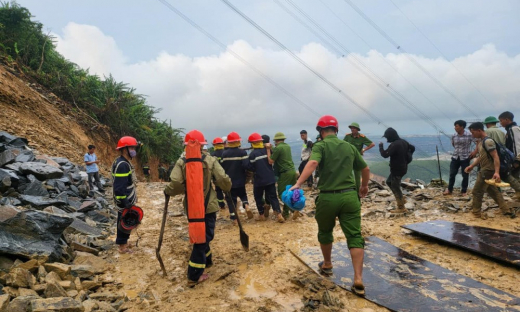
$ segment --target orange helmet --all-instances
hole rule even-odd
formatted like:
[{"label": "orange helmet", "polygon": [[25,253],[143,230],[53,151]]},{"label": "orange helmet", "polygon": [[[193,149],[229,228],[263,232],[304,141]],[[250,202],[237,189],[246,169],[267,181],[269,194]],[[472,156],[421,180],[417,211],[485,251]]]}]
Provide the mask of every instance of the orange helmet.
[{"label": "orange helmet", "polygon": [[254,133],[250,135],[248,139],[248,142],[252,143],[255,142],[263,141],[263,139],[261,135],[257,133]]},{"label": "orange helmet", "polygon": [[195,141],[197,141],[202,145],[208,144],[207,143],[204,137],[204,136],[200,131],[196,130],[191,130],[193,131],[188,132],[185,137],[185,141],[184,143],[186,146],[188,142],[192,140]]},{"label": "orange helmet", "polygon": [[224,140],[223,142],[222,138],[218,137],[214,139],[212,143],[213,145],[220,144],[224,144]]},{"label": "orange helmet", "polygon": [[125,136],[121,138],[120,138],[117,144],[117,145],[116,149],[118,150],[122,148],[129,147],[137,147],[139,144],[135,138],[130,136]]},{"label": "orange helmet", "polygon": [[330,115],[325,115],[321,117],[318,122],[316,128],[317,131],[321,131],[322,129],[329,128],[335,128],[337,132],[339,129],[338,122],[336,118],[334,116]]},{"label": "orange helmet", "polygon": [[232,132],[228,134],[227,138],[227,142],[229,143],[236,142],[240,142],[241,140],[241,139],[238,133],[234,132]]}]

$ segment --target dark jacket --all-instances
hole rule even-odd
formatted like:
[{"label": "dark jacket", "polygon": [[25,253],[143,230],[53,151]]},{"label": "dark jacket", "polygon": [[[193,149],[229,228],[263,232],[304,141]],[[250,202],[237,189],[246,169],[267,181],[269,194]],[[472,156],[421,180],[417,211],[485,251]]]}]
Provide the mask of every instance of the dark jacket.
[{"label": "dark jacket", "polygon": [[384,136],[390,144],[386,150],[384,149],[381,143],[379,147],[381,156],[385,158],[390,157],[390,173],[395,176],[404,176],[407,172],[407,155],[409,146],[408,142],[400,138],[397,132],[392,128],[388,128],[385,132]]},{"label": "dark jacket", "polygon": [[216,157],[219,162],[221,161],[222,155],[224,153],[224,149],[218,149],[220,150],[215,150],[211,153],[211,157],[212,156]]},{"label": "dark jacket", "polygon": [[246,151],[237,147],[235,148],[231,148],[225,149],[220,162],[226,173],[231,179],[232,183],[232,188],[236,188],[245,186],[246,176],[246,170],[249,163],[248,156]]},{"label": "dark jacket", "polygon": [[135,175],[133,166],[128,161],[125,157],[121,156],[114,161],[112,165],[113,189],[113,194],[114,200],[119,208],[124,208],[129,207],[133,205],[137,200],[135,189],[136,185],[135,184]]},{"label": "dark jacket", "polygon": [[259,148],[257,149],[253,149],[249,156],[249,163],[248,170],[253,171],[254,173],[254,187],[265,186],[276,183],[274,171],[272,166],[269,162],[267,156],[267,152],[265,148]]}]

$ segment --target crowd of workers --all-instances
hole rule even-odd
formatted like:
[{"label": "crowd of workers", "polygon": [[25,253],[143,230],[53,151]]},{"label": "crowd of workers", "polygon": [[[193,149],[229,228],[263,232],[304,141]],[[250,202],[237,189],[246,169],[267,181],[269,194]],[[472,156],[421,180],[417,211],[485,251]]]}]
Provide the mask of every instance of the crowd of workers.
[{"label": "crowd of workers", "polygon": [[[342,141],[338,136],[339,126],[336,117],[326,115],[319,119],[316,129],[319,133],[316,142],[309,140],[307,130],[299,132],[303,143],[301,153],[302,163],[296,172],[292,159],[290,146],[285,142],[286,136],[280,132],[275,134],[273,147],[268,136],[254,133],[247,138],[252,148],[250,153],[240,147],[242,139],[238,133],[232,132],[224,138],[215,138],[212,142],[214,150],[210,156],[204,148],[208,143],[201,132],[193,130],[186,134],[185,145],[194,140],[200,144],[204,171],[203,185],[206,213],[204,220],[206,228],[206,242],[194,245],[188,266],[188,279],[191,286],[206,280],[210,277],[203,271],[213,264],[210,243],[214,236],[216,213],[227,204],[231,220],[235,220],[239,197],[248,218],[253,218],[245,187],[248,170],[254,173],[253,192],[258,214],[256,221],[266,221],[272,208],[276,221],[285,222],[293,212],[293,218],[298,216],[286,205],[281,206],[278,199],[289,184],[291,190],[313,186],[313,179],[318,181],[319,195],[316,199],[316,219],[318,226],[318,239],[324,257],[318,268],[323,275],[332,275],[332,258],[333,230],[337,219],[346,238],[351,255],[354,270],[353,293],[364,295],[362,276],[364,249],[364,240],[361,234],[361,198],[367,196],[370,171],[362,156],[364,152],[374,147],[374,143],[361,133],[359,124],[353,122],[349,127],[351,131]],[[486,192],[496,201],[504,215],[515,216],[515,212],[506,205],[499,188],[485,181],[491,179],[496,182],[507,181],[518,194],[520,185],[517,179],[520,171],[520,129],[514,121],[514,115],[510,112],[503,112],[498,118],[488,117],[482,122],[472,123],[466,132],[466,122],[459,120],[455,122],[455,133],[451,140],[454,150],[451,161],[449,185],[443,195],[453,194],[455,178],[460,168],[463,175],[461,191],[464,196],[467,191],[468,183],[467,174],[475,167],[480,167],[473,190],[473,214],[480,218],[483,194]],[[383,142],[378,143],[381,157],[390,158],[390,174],[386,182],[396,198],[396,207],[391,213],[405,215],[407,211],[400,184],[412,159],[415,147],[400,137],[395,129],[389,128],[383,133],[389,145],[385,150]],[[117,148],[122,153],[113,163],[112,168],[114,201],[119,208],[126,209],[136,204],[135,173],[130,160],[136,156],[137,140],[131,137],[124,137],[119,140]],[[164,191],[166,197],[186,194],[186,159],[183,155],[172,167],[169,182]],[[120,252],[131,252],[128,246],[129,232],[122,231],[118,226],[116,242]],[[89,145],[89,153],[84,157],[88,167],[95,163],[96,159]],[[502,166],[507,150],[513,159],[506,171]],[[495,126],[498,122],[506,129],[505,134]],[[118,212],[118,224],[124,214]]]}]

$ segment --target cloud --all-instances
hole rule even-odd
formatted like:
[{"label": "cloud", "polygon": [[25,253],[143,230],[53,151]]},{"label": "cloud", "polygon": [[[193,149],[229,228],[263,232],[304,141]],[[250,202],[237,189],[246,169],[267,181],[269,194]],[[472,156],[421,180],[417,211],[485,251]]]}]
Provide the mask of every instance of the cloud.
[{"label": "cloud", "polygon": [[[244,40],[237,40],[219,54],[196,57],[162,51],[153,59],[135,63],[129,62],[112,38],[94,26],[70,23],[63,30],[63,36],[57,35],[57,50],[67,58],[101,76],[111,73],[116,79],[129,83],[138,93],[147,95],[150,104],[163,110],[157,116],[161,119],[171,119],[173,126],[188,129],[198,129],[212,136],[221,136],[231,131],[237,131],[245,137],[252,131],[273,134],[277,131],[293,131],[313,128],[319,117],[296,102],[234,57],[230,51],[236,53],[320,114],[331,114],[337,117],[343,130],[352,121],[361,122],[367,132],[382,133],[376,121],[343,97],[342,93],[347,94],[360,105],[386,124],[396,127],[403,133],[436,133],[433,128],[385,91],[392,88],[408,99],[425,115],[450,134],[453,121],[461,118],[476,119],[473,113],[481,118],[517,107],[520,96],[520,55],[509,56],[489,44],[470,54],[458,57],[450,63],[442,58],[433,59],[411,55],[424,67],[464,103],[469,109],[460,104],[416,67],[405,54],[383,54],[373,50],[364,55],[355,54],[344,57],[336,55],[318,43],[309,43],[293,52],[343,92],[338,92],[283,51],[254,47]],[[360,60],[381,78],[385,87],[381,88],[351,63]],[[465,74],[487,99],[491,100],[492,106],[468,83],[458,70]]]}]

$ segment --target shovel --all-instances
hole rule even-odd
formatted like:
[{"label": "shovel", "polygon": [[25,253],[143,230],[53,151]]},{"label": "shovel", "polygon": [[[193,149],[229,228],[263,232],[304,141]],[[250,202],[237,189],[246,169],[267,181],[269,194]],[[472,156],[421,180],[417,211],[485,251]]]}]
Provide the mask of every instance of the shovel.
[{"label": "shovel", "polygon": [[165,204],[162,221],[160,234],[158,243],[158,247],[156,249],[156,256],[159,262],[161,268],[165,277],[167,276],[167,274],[162,258],[160,254],[161,244],[162,246],[163,237],[167,215],[168,205],[170,197],[169,195],[165,195]]},{"label": "shovel", "polygon": [[238,212],[233,201],[230,193],[226,191],[226,196],[228,196],[233,207],[232,208],[236,216],[239,228],[240,234],[240,238],[241,244],[245,251],[249,251],[249,237],[244,231],[239,217]]}]

